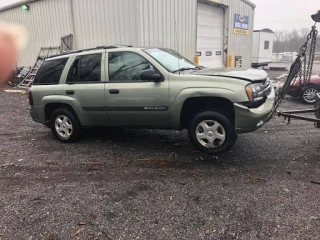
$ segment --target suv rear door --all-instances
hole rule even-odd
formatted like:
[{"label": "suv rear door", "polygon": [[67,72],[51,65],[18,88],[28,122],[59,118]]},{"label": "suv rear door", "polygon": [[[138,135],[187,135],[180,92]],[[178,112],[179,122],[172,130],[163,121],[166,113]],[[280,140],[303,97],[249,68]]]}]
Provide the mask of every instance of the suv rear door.
[{"label": "suv rear door", "polygon": [[37,73],[33,82],[31,89],[32,94],[33,98],[33,105],[31,111],[32,116],[34,120],[44,123],[46,123],[45,112],[44,113],[46,104],[54,103],[51,101],[55,96],[56,102],[60,102],[60,96],[63,95],[63,91],[64,87],[60,84],[65,78],[66,73],[68,70],[69,57],[63,57],[52,59],[48,59],[44,61]]},{"label": "suv rear door", "polygon": [[[109,79],[105,87],[107,112],[112,125],[125,126],[169,126],[169,88],[168,90],[169,85],[164,72],[161,73],[156,67],[156,63],[152,63],[148,60],[148,56],[144,56],[134,51],[118,50],[110,50],[108,53],[108,63],[106,67]],[[141,80],[140,77],[141,72],[148,69],[152,69],[162,77],[161,81],[156,82],[152,80]]]},{"label": "suv rear door", "polygon": [[70,97],[71,104],[75,104],[80,112],[79,117],[81,124],[85,126],[101,126],[109,124],[107,113],[105,106],[105,96],[104,92],[105,78],[105,70],[102,66],[105,58],[105,52],[98,52],[96,53],[90,53],[74,56],[73,62],[69,70],[65,84],[65,94]]}]

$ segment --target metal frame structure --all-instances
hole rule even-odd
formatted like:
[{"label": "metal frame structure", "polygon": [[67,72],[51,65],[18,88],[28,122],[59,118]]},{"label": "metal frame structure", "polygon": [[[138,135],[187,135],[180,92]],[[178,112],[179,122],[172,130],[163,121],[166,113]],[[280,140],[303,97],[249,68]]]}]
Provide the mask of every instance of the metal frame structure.
[{"label": "metal frame structure", "polygon": [[31,70],[23,80],[19,83],[18,87],[21,88],[30,88],[40,67],[45,60],[52,55],[60,52],[60,47],[44,47],[40,49],[37,59],[32,69]]},{"label": "metal frame structure", "polygon": [[297,114],[310,113],[315,113],[319,111],[320,111],[320,107],[312,109],[297,110],[285,111],[281,112],[277,112],[277,116],[280,117],[284,117],[286,121],[286,119],[288,119],[288,123],[290,123],[291,119],[295,119],[307,121],[316,123],[318,128],[319,126],[320,128],[320,119],[318,118],[314,118],[297,115]]},{"label": "metal frame structure", "polygon": [[[310,33],[307,37],[306,43],[301,47],[299,55],[295,61],[292,65],[287,79],[276,101],[274,111],[277,116],[286,118],[290,124],[291,119],[295,119],[307,121],[314,123],[316,128],[320,128],[320,95],[319,92],[316,96],[316,104],[314,109],[295,110],[287,111],[277,111],[277,109],[286,95],[289,87],[292,82],[299,78],[300,85],[305,84],[310,81],[310,79],[312,72],[312,67],[314,58],[314,54],[316,39],[318,32],[316,29],[316,23],[320,21],[320,11],[310,17],[316,22],[315,23]],[[311,41],[310,52],[308,60],[308,67],[307,64],[307,57],[306,52],[308,48],[308,43],[310,39]],[[314,113],[316,117],[315,118],[298,115],[305,113]],[[304,79],[302,83],[302,69]]]}]

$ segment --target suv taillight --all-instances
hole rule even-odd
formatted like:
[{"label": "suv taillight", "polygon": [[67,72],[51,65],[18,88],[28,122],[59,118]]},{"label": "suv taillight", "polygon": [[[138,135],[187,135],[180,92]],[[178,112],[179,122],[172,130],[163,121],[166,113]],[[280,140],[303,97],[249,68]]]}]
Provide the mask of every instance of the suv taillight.
[{"label": "suv taillight", "polygon": [[33,98],[31,90],[28,91],[29,104],[32,106],[33,106]]}]

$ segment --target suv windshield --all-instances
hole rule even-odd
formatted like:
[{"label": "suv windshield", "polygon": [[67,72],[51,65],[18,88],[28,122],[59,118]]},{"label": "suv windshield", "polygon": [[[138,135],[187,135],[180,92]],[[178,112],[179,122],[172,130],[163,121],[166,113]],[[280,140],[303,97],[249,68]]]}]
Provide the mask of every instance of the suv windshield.
[{"label": "suv windshield", "polygon": [[191,62],[174,51],[169,49],[160,49],[154,48],[156,49],[145,49],[144,51],[154,58],[157,61],[170,72],[174,72],[192,69],[199,69],[199,67],[195,64]]}]

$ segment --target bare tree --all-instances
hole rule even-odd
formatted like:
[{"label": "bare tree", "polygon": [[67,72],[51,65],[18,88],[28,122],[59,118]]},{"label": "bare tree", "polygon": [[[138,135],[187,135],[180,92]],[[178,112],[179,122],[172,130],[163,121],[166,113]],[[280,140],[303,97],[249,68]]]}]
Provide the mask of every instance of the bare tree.
[{"label": "bare tree", "polygon": [[311,30],[312,29],[308,28],[304,27],[305,28],[301,28],[299,31],[299,34],[302,39],[306,39]]},{"label": "bare tree", "polygon": [[279,30],[274,32],[274,52],[279,53],[279,52],[283,52],[282,50],[285,44],[289,38],[289,34],[287,30]]},{"label": "bare tree", "polygon": [[[295,29],[291,30],[293,31],[281,30],[275,31],[274,36],[274,47],[273,52],[275,53],[288,52],[298,52],[303,44],[304,44],[311,29],[307,28],[301,28],[299,31]],[[317,41],[316,51],[320,51],[320,36],[318,36]]]},{"label": "bare tree", "polygon": [[289,40],[288,38],[286,46],[287,51],[298,51],[300,48],[302,44],[301,43],[301,39],[300,35],[302,35],[297,31],[299,30],[293,29],[289,34]]},{"label": "bare tree", "polygon": [[284,42],[288,40],[289,38],[289,32],[286,30],[277,30],[279,31],[275,31],[274,34],[275,40],[279,42]]}]

